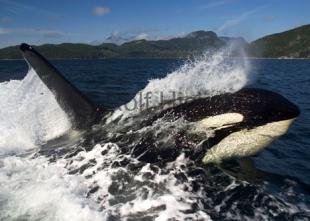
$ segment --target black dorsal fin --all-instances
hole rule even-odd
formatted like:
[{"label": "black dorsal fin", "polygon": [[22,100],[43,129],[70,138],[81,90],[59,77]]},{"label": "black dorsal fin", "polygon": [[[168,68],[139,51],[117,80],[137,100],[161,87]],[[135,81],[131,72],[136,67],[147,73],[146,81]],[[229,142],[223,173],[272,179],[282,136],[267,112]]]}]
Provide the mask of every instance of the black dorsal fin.
[{"label": "black dorsal fin", "polygon": [[54,95],[58,103],[62,109],[66,112],[69,117],[71,122],[74,129],[85,129],[97,121],[98,121],[102,112],[83,94],[72,84],[52,65],[40,54],[31,46],[24,43],[19,46],[23,56],[28,63],[36,72],[40,78],[43,82],[49,89]]}]

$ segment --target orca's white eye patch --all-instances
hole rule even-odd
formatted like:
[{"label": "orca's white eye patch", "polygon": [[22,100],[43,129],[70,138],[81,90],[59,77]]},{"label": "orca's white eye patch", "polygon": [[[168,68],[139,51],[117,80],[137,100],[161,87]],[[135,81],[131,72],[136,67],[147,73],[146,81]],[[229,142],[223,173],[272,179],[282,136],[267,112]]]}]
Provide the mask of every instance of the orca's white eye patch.
[{"label": "orca's white eye patch", "polygon": [[198,129],[209,129],[207,128],[214,129],[219,129],[224,127],[228,127],[234,125],[234,124],[242,122],[244,118],[242,114],[238,113],[224,113],[226,114],[221,114],[205,118],[197,122],[196,127]]}]

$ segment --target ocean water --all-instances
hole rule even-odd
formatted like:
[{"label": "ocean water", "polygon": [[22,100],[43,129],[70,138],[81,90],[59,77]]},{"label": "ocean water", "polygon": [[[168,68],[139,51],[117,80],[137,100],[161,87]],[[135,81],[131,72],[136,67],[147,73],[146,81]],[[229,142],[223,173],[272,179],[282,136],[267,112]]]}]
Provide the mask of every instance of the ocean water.
[{"label": "ocean water", "polygon": [[[21,60],[0,60],[0,220],[185,220],[234,220],[238,219],[275,220],[310,220],[310,214],[310,64],[310,60],[229,59],[219,52],[212,56],[206,56],[193,61],[159,59],[87,60],[52,60],[53,64],[72,82],[92,100],[112,112],[108,119],[111,124],[103,126],[103,132],[98,134],[92,140],[82,139],[72,143],[60,142],[48,142],[70,130],[70,123],[47,88],[41,83],[33,70],[29,71],[25,62]],[[280,93],[299,106],[301,110],[301,114],[286,135],[277,140],[257,156],[244,160],[244,166],[229,164],[222,167],[205,166],[188,158],[182,151],[176,153],[174,160],[146,162],[132,152],[145,137],[157,138],[151,141],[161,147],[172,145],[169,139],[180,130],[189,126],[181,119],[176,122],[170,122],[161,119],[149,127],[139,127],[139,109],[128,108],[148,92],[152,92],[151,105],[157,106],[160,92],[169,100],[174,92],[179,96],[211,96],[219,93],[236,91],[246,86],[264,88]],[[84,136],[76,134],[74,140]],[[116,118],[120,123],[112,124]]]}]

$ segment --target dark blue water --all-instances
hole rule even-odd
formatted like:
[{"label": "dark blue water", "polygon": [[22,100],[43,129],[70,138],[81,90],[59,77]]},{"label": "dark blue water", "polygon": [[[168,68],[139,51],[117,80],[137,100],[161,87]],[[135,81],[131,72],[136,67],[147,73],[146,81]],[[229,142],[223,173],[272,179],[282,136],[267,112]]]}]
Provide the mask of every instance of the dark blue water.
[{"label": "dark blue water", "polygon": [[272,90],[277,92],[283,95],[298,105],[301,110],[301,114],[288,133],[275,142],[265,151],[257,157],[255,161],[259,167],[265,170],[279,174],[296,177],[303,182],[310,184],[310,99],[310,60],[255,60],[252,61],[254,69],[253,72],[256,79],[253,84],[255,86]]},{"label": "dark blue water", "polygon": [[[131,59],[124,59],[120,60],[53,60],[52,62],[61,72],[93,101],[98,104],[100,104],[109,109],[112,109],[130,101],[133,96],[147,84],[148,80],[156,78],[163,77],[168,73],[174,70],[182,64],[181,60],[141,59],[137,60]],[[28,68],[26,63],[22,60],[10,60],[6,61],[0,60],[0,82],[12,79],[22,79],[27,72]]]},{"label": "dark blue water", "polygon": [[[310,181],[310,60],[251,60],[251,69],[249,75],[251,79],[250,86],[263,88],[278,92],[286,97],[300,107],[301,113],[299,117],[290,129],[288,133],[276,141],[257,156],[252,158],[255,164],[255,167],[269,175],[266,179],[270,184],[268,187],[270,191],[276,193],[281,189],[285,188],[285,182],[288,182],[290,187],[295,185],[297,193],[303,194],[303,200],[309,207]],[[52,62],[63,74],[96,103],[101,105],[109,109],[113,109],[131,100],[138,91],[145,87],[145,86],[150,79],[163,77],[174,70],[184,62],[180,60],[163,60],[141,59],[137,60],[131,59],[127,60],[123,60],[54,60]],[[7,81],[11,79],[22,79],[27,72],[27,67],[24,61],[0,61],[0,81]],[[294,195],[292,201],[296,198],[297,204],[300,199]]]}]

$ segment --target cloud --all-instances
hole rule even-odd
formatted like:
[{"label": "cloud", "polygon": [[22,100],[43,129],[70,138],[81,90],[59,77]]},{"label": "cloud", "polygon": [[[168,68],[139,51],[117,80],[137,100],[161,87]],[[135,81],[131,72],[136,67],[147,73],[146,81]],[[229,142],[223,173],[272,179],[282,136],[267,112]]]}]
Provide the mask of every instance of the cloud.
[{"label": "cloud", "polygon": [[7,29],[3,28],[0,27],[0,35],[6,34],[10,33],[9,32]]},{"label": "cloud", "polygon": [[47,30],[49,31],[41,31],[44,38],[60,38],[64,36],[65,35],[61,32],[57,31],[51,31]]},{"label": "cloud", "polygon": [[148,38],[148,34],[144,33],[135,34],[131,32],[121,32],[115,31],[111,33],[111,35],[107,38],[106,38],[104,42],[107,43],[111,43],[119,45],[123,44],[123,43],[132,41],[146,39]]},{"label": "cloud", "polygon": [[140,33],[142,34],[137,34],[139,35],[135,36],[133,40],[143,40],[143,39],[147,40],[149,37],[149,35],[145,33]]},{"label": "cloud", "polygon": [[179,32],[181,33],[171,34],[173,35],[168,35],[156,36],[151,39],[155,40],[169,40],[175,38],[182,38],[184,37],[189,33],[185,32]]},{"label": "cloud", "polygon": [[266,6],[261,6],[254,9],[247,11],[236,17],[226,20],[217,30],[217,32],[221,32],[226,30],[232,27],[236,26],[242,22],[248,19],[252,15],[256,13],[259,10],[265,7]]},{"label": "cloud", "polygon": [[12,19],[9,17],[4,17],[0,18],[0,25],[5,26],[7,26],[12,23]]},{"label": "cloud", "polygon": [[204,10],[215,8],[226,4],[232,1],[230,0],[219,0],[217,1],[212,1],[205,5],[200,6],[199,9]]},{"label": "cloud", "polygon": [[95,7],[93,10],[93,15],[98,16],[103,16],[109,14],[111,12],[110,8],[106,7],[97,6],[99,7]]},{"label": "cloud", "polygon": [[[24,4],[17,2],[16,2],[12,0],[8,1],[9,0],[0,0],[0,2],[4,4],[8,7],[7,10],[15,14],[20,13],[17,11],[23,10],[30,11],[35,13],[39,13],[42,15],[53,17],[59,17],[59,15],[51,11],[47,10],[37,7],[30,5]],[[21,10],[18,10],[19,9]]]},{"label": "cloud", "polygon": [[128,42],[138,40],[144,40],[142,39],[149,40],[154,40],[154,37],[151,37],[149,34],[145,33],[140,33],[122,32],[118,32],[116,31],[112,33],[111,34],[108,38],[106,38],[104,42],[107,43],[112,43],[120,45],[126,42]]},{"label": "cloud", "polygon": [[271,15],[263,17],[264,20],[270,22],[274,21],[278,18],[276,17],[278,16]]},{"label": "cloud", "polygon": [[45,38],[60,38],[67,35],[73,35],[73,33],[66,33],[56,30],[41,29],[25,28],[1,28],[0,26],[0,35],[5,34],[15,34],[31,36],[41,36]]},{"label": "cloud", "polygon": [[106,38],[104,42],[108,43],[112,43],[120,45],[121,44],[126,43],[124,42],[128,41],[127,37],[123,34],[120,33],[116,31],[114,31],[114,32],[110,34],[110,36]]},{"label": "cloud", "polygon": [[158,28],[134,28],[124,31],[115,31],[111,33],[109,37],[106,38],[104,42],[108,43],[112,43],[120,45],[126,42],[130,42],[130,41],[146,39],[147,40],[153,40],[157,37],[154,36],[154,33],[156,33],[160,31]]},{"label": "cloud", "polygon": [[[124,43],[137,40],[141,40],[145,39],[146,40],[168,40],[174,38],[183,37],[187,34],[184,32],[172,35],[161,35],[159,34],[160,30],[156,28],[148,28],[150,29],[145,28],[144,30],[143,29],[133,29],[121,32],[117,31],[111,33],[109,37],[108,37],[102,42],[107,43],[113,43],[119,45],[123,44]],[[102,43],[101,41],[93,41],[93,44],[97,44]],[[139,31],[137,30],[143,30],[143,31]]]}]

